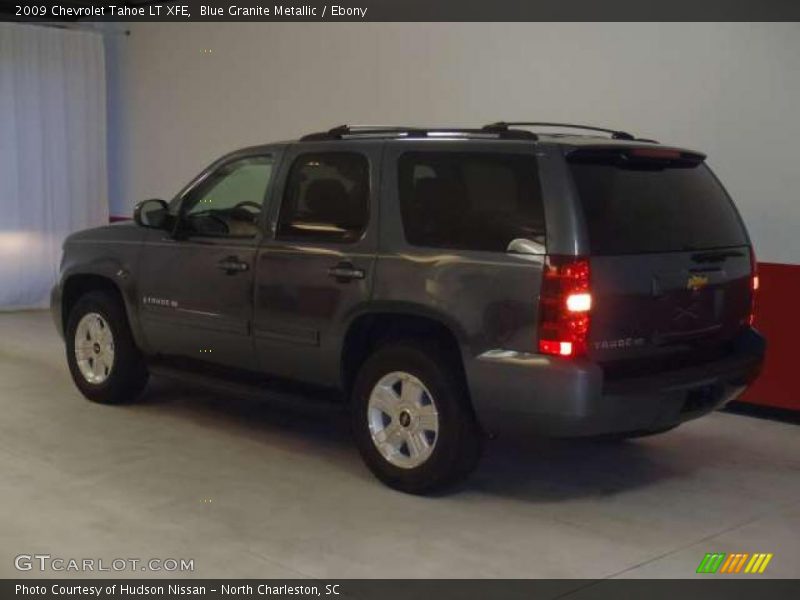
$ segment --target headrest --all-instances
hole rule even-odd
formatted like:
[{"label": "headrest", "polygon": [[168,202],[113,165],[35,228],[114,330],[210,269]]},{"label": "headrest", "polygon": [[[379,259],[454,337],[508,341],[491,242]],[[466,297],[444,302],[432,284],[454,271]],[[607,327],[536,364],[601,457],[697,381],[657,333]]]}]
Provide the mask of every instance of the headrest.
[{"label": "headrest", "polygon": [[336,179],[330,178],[313,180],[308,186],[305,197],[307,208],[318,218],[322,221],[336,223],[341,215],[343,208],[348,202],[348,194],[342,182]]}]

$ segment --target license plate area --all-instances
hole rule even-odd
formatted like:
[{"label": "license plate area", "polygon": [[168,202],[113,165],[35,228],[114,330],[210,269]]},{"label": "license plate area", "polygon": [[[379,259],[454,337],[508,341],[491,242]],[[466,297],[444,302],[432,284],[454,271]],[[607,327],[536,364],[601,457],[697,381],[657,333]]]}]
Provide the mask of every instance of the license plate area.
[{"label": "license plate area", "polygon": [[675,290],[663,296],[657,301],[655,313],[654,342],[658,345],[672,343],[698,337],[712,335],[722,327],[721,319],[724,305],[724,290],[721,286],[698,291],[686,290]]}]

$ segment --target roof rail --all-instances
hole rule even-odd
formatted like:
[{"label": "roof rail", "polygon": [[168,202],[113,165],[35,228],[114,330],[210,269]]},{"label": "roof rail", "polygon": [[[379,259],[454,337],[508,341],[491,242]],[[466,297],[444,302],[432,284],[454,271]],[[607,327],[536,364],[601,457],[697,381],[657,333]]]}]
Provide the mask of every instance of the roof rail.
[{"label": "roof rail", "polygon": [[637,140],[632,134],[622,131],[585,125],[564,123],[540,122],[508,122],[501,121],[486,125],[482,129],[486,131],[495,132],[509,131],[509,127],[549,127],[575,129],[593,131],[611,134],[612,139],[629,140]]},{"label": "roof rail", "polygon": [[378,125],[341,125],[325,131],[312,133],[301,137],[299,141],[316,141],[337,140],[355,137],[405,137],[424,138],[447,137],[467,137],[535,140],[539,137],[531,131],[505,128],[501,130],[489,130],[485,128],[449,128],[445,127],[433,128],[406,126]]}]

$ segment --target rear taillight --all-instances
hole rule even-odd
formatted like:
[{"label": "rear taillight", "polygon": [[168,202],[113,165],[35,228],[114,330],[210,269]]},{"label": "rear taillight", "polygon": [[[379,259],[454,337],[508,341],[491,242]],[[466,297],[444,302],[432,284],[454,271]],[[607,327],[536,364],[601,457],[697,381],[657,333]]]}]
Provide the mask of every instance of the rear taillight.
[{"label": "rear taillight", "polygon": [[564,356],[578,356],[586,353],[592,303],[590,284],[590,265],[588,259],[576,257],[550,255],[545,260],[539,307],[540,316],[538,352],[545,354]]},{"label": "rear taillight", "polygon": [[750,312],[748,322],[750,326],[754,326],[755,314],[755,305],[756,293],[759,288],[759,278],[757,268],[757,263],[754,251],[751,247],[750,252],[751,271],[750,272],[750,285],[751,299]]}]

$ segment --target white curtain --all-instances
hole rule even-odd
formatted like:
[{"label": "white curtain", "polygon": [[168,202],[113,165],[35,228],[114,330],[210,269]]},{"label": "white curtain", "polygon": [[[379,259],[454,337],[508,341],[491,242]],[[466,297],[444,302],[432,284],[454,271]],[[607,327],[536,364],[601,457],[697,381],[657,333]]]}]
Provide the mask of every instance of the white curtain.
[{"label": "white curtain", "polygon": [[48,304],[49,290],[57,276],[63,239],[71,232],[107,222],[106,124],[104,56],[102,39],[99,33],[11,23],[0,23],[0,309],[43,307]]}]

